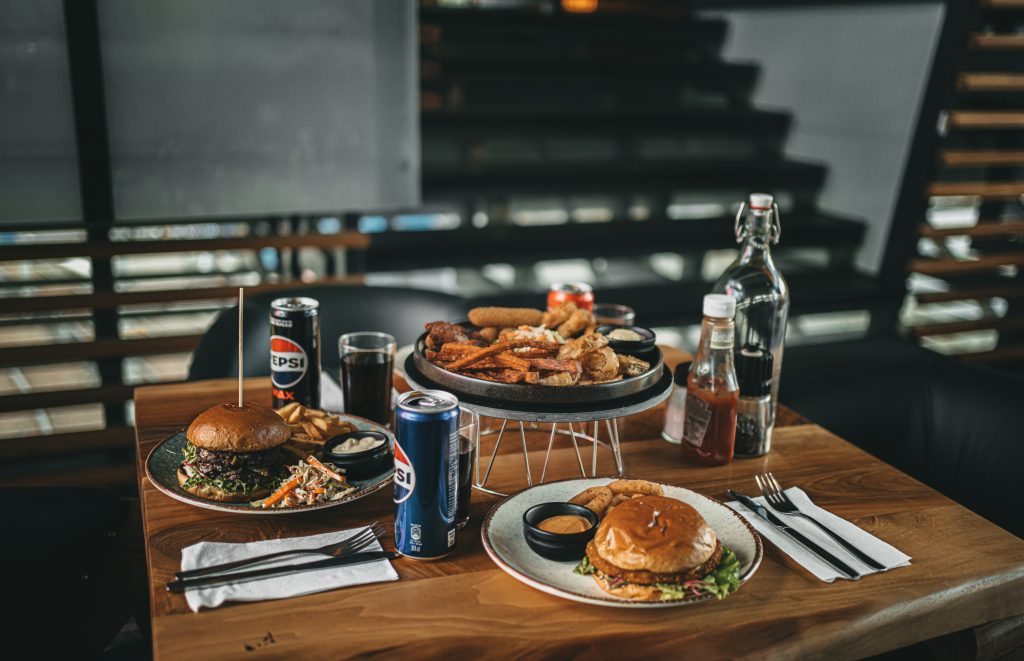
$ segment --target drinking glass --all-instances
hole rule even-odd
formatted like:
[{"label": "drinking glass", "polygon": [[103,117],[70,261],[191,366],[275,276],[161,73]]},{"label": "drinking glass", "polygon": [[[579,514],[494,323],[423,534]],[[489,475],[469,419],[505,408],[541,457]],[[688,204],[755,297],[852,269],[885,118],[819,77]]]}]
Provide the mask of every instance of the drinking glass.
[{"label": "drinking glass", "polygon": [[459,449],[456,522],[459,529],[463,528],[468,523],[470,516],[469,511],[475,465],[474,458],[475,450],[479,441],[479,416],[474,412],[465,408],[460,408],[459,429]]},{"label": "drinking glass", "polygon": [[344,334],[339,339],[339,349],[341,361],[341,383],[346,413],[368,419],[389,427],[391,422],[392,375],[397,344],[393,336],[380,332],[357,332]]},{"label": "drinking glass", "polygon": [[635,317],[635,311],[626,305],[605,303],[595,303],[592,311],[597,325],[607,325],[630,326],[634,325]]}]

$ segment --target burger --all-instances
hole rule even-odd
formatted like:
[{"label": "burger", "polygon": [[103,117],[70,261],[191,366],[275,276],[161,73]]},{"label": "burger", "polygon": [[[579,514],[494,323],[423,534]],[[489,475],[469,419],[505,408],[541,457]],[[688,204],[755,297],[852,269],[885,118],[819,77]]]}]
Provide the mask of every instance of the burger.
[{"label": "burger", "polygon": [[642,495],[623,502],[607,513],[586,549],[586,555],[575,570],[578,574],[591,575],[601,589],[617,597],[640,601],[658,601],[710,595],[722,598],[739,586],[739,563],[734,553],[718,540],[715,532],[695,508],[681,501],[663,496]]},{"label": "burger", "polygon": [[184,449],[184,459],[177,472],[179,484],[185,491],[205,499],[227,502],[238,502],[259,499],[271,494],[286,475],[285,463],[279,450],[292,434],[286,422],[270,408],[248,403],[242,406],[231,404],[217,405],[199,414],[187,429],[187,442]]}]

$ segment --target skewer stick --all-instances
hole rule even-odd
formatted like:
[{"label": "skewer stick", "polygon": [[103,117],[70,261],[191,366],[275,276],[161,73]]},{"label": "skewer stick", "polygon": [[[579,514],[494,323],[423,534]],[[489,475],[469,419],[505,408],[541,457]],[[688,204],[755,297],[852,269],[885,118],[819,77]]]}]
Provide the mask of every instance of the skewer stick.
[{"label": "skewer stick", "polygon": [[244,288],[240,287],[238,301],[238,406],[242,408],[244,395],[243,346],[243,314]]}]

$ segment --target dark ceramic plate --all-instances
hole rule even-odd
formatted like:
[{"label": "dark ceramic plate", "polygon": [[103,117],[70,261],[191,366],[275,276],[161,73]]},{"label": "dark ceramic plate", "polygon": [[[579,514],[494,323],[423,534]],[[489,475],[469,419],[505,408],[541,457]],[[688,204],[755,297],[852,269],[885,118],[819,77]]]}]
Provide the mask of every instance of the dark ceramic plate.
[{"label": "dark ceramic plate", "polygon": [[[181,431],[162,442],[151,451],[146,461],[146,475],[159,491],[181,502],[208,509],[225,512],[265,515],[305,512],[335,507],[364,497],[388,487],[392,482],[394,466],[389,466],[379,474],[366,479],[350,481],[358,489],[336,500],[311,506],[300,506],[289,508],[273,508],[263,509],[246,502],[235,503],[206,500],[193,495],[180,488],[177,477],[177,471],[182,459],[184,446],[187,441],[185,433]],[[344,420],[353,424],[361,431],[379,431],[387,434],[393,448],[394,444],[393,435],[380,425],[358,417],[341,415]]]},{"label": "dark ceramic plate", "polygon": [[651,369],[641,375],[607,383],[569,386],[552,386],[498,383],[448,371],[429,362],[424,355],[426,332],[417,339],[412,356],[413,362],[419,373],[441,388],[461,397],[465,395],[512,403],[565,404],[590,403],[614,400],[641,392],[656,384],[661,377],[664,365],[661,351],[657,346],[636,356],[651,363]]}]

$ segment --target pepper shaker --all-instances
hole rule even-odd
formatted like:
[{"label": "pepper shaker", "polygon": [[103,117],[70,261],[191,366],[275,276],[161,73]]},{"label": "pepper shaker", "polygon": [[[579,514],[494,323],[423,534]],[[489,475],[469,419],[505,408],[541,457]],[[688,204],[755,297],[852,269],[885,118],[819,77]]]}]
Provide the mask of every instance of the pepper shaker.
[{"label": "pepper shaker", "polygon": [[744,457],[755,457],[767,454],[770,450],[772,433],[774,425],[771,403],[772,371],[772,354],[761,347],[747,344],[735,355],[735,363],[740,389],[734,455]]},{"label": "pepper shaker", "polygon": [[677,365],[673,374],[673,389],[668,402],[663,430],[661,434],[664,440],[675,445],[680,445],[682,441],[685,415],[685,403],[687,392],[687,377],[692,363],[688,361]]}]

